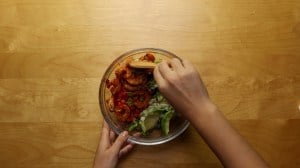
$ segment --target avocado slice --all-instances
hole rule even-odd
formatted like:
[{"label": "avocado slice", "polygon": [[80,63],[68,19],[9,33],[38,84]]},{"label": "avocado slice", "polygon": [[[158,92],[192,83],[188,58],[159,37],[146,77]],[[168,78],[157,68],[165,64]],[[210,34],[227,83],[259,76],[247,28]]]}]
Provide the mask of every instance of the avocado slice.
[{"label": "avocado slice", "polygon": [[139,122],[136,120],[135,120],[129,125],[128,130],[128,131],[132,131],[136,129],[139,125]]},{"label": "avocado slice", "polygon": [[173,111],[169,111],[164,114],[163,115],[161,121],[161,126],[162,132],[165,136],[166,135],[169,133],[169,129],[170,121],[173,116],[174,112]]},{"label": "avocado slice", "polygon": [[154,128],[158,122],[159,121],[159,117],[160,117],[159,113],[153,113],[153,114],[141,117],[141,119],[139,123],[141,127],[143,133],[145,133],[149,130]]}]

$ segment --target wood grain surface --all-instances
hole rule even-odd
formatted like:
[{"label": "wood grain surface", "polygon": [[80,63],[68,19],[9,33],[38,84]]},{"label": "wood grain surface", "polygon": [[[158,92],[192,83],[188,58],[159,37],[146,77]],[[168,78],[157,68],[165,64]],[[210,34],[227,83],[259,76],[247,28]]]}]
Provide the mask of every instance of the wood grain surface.
[{"label": "wood grain surface", "polygon": [[[131,0],[127,1],[109,0],[62,0],[58,1],[48,0],[0,0],[0,166],[5,168],[42,167],[74,168],[91,167],[101,131],[102,118],[98,103],[98,91],[100,80],[105,70],[114,59],[128,50],[145,47],[153,47],[165,49],[192,61],[199,70],[212,98],[236,129],[244,136],[272,167],[300,167],[300,14],[300,0],[281,1],[277,0],[221,0],[205,1],[193,0],[188,1],[174,0],[159,1]],[[133,152],[121,161],[119,167],[223,167],[218,160],[191,126],[183,135],[169,143],[156,146],[136,146]]]}]

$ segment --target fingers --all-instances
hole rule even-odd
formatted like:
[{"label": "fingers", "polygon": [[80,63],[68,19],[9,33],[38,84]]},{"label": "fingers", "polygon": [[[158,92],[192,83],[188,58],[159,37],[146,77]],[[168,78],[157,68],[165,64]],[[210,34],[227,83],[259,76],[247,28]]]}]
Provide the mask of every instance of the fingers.
[{"label": "fingers", "polygon": [[184,68],[186,69],[193,68],[194,67],[192,63],[189,61],[185,59],[182,59],[182,63]]},{"label": "fingers", "polygon": [[99,147],[103,149],[105,149],[109,147],[110,145],[109,131],[110,131],[108,124],[107,125],[106,121],[103,120],[102,132],[101,133],[100,143]]},{"label": "fingers", "polygon": [[126,142],[128,137],[128,133],[129,132],[125,131],[121,133],[117,138],[114,143],[112,147],[114,151],[120,151],[120,150],[125,142]]},{"label": "fingers", "polygon": [[110,144],[113,144],[115,140],[116,136],[116,134],[111,130],[109,134],[110,140]]},{"label": "fingers", "polygon": [[183,70],[183,66],[180,60],[176,58],[173,58],[170,62],[170,64],[174,71],[175,70],[177,72],[179,72]]},{"label": "fingers", "polygon": [[158,65],[158,69],[161,75],[164,79],[167,79],[170,75],[174,75],[175,71],[174,72],[166,61],[164,61],[162,62]]},{"label": "fingers", "polygon": [[128,144],[121,149],[119,153],[119,158],[129,153],[133,148],[134,144],[130,143]]},{"label": "fingers", "polygon": [[133,134],[133,137],[140,137],[142,134],[139,132],[137,132]]},{"label": "fingers", "polygon": [[156,67],[153,72],[154,78],[156,82],[157,83],[159,88],[162,88],[167,86],[167,83],[159,71],[158,67]]}]

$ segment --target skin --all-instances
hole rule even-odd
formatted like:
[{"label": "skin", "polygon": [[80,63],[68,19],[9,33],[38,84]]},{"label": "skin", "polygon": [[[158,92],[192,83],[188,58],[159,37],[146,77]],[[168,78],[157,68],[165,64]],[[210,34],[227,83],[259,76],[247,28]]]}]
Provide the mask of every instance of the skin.
[{"label": "skin", "polygon": [[161,92],[175,108],[178,112],[182,113],[191,123],[217,156],[225,167],[238,168],[242,167],[245,168],[254,168],[252,167],[261,168],[268,167],[266,163],[244,139],[238,133],[230,124],[209,98],[208,93],[196,69],[189,61],[185,60],[181,61],[177,59],[173,59],[168,62],[162,62],[154,71],[154,77],[157,82],[159,89]]},{"label": "skin", "polygon": [[94,168],[112,168],[116,167],[117,164],[119,159],[131,151],[133,147],[133,144],[127,142],[128,136],[128,132],[126,131],[122,132],[116,139],[116,137],[115,133],[109,128],[107,122],[103,121],[102,131],[101,136],[97,150],[94,161]]},{"label": "skin", "polygon": [[[247,142],[230,124],[216,106],[210,99],[207,90],[194,66],[189,61],[185,60],[171,59],[173,60],[161,62],[154,70],[154,77],[160,91],[168,100],[172,104],[176,111],[181,113],[186,119],[190,121],[192,125],[203,138],[225,167],[238,168],[242,167],[245,168],[264,168],[269,166],[266,163]],[[95,167],[102,168],[111,167],[115,167],[119,157],[128,153],[132,148],[132,144],[126,144],[128,133],[123,134],[126,136],[119,136],[114,142],[114,137],[109,135],[109,129],[105,123],[102,132],[102,136],[95,159]]]}]

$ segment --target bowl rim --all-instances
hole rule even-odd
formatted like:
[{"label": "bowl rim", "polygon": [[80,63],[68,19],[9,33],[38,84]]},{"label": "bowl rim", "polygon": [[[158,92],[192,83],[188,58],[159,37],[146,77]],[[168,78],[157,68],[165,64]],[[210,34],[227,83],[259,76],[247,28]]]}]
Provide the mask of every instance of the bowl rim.
[{"label": "bowl rim", "polygon": [[[181,60],[181,58],[174,54],[170,52],[163,49],[157,48],[140,48],[136,49],[130,50],[122,54],[116,58],[114,60],[106,69],[102,77],[100,84],[98,96],[99,104],[100,108],[100,112],[104,119],[112,130],[118,135],[122,133],[122,131],[109,122],[107,121],[111,121],[108,116],[103,114],[105,109],[102,105],[101,101],[105,101],[105,100],[104,96],[100,96],[104,94],[101,89],[102,88],[106,89],[105,88],[105,82],[107,78],[110,73],[109,72],[112,68],[114,66],[124,57],[135,54],[149,51],[150,52],[156,52],[165,53],[170,55]],[[168,135],[161,138],[155,139],[150,142],[146,140],[140,139],[139,140],[135,137],[131,135],[128,136],[128,140],[126,141],[133,143],[141,145],[156,145],[165,143],[170,141],[176,138],[180,135],[187,129],[190,124],[190,122],[185,119],[184,121],[178,129],[179,131],[174,134],[168,134]]]}]

